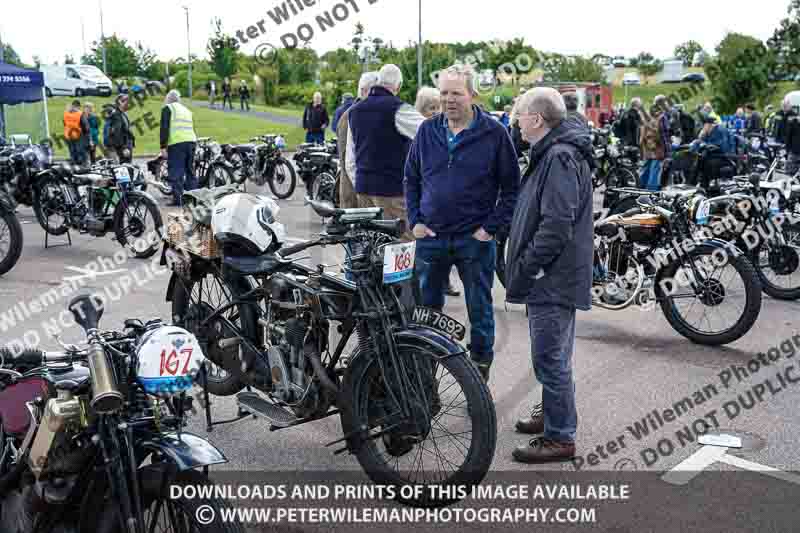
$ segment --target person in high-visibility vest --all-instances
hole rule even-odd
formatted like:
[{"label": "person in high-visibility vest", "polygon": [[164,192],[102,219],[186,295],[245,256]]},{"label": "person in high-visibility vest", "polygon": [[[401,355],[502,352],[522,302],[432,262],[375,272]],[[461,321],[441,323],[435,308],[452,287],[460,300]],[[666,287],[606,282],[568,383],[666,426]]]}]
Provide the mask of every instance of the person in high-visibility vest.
[{"label": "person in high-visibility vest", "polygon": [[161,115],[160,128],[160,137],[161,157],[167,159],[169,179],[172,185],[173,195],[173,202],[168,205],[174,207],[182,205],[182,197],[184,190],[192,190],[197,188],[197,182],[193,169],[193,161],[196,142],[196,137],[193,124],[193,117],[191,111],[180,102],[180,93],[176,90],[172,90],[167,93]]}]

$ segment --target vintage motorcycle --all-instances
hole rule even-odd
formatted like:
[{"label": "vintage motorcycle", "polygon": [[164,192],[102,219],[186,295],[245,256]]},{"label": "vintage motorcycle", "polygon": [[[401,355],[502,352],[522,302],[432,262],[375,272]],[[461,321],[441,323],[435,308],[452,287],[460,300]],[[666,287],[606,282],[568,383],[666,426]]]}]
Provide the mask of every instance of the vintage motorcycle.
[{"label": "vintage motorcycle", "polygon": [[268,185],[273,195],[280,199],[287,199],[291,197],[296,187],[297,177],[293,165],[282,155],[282,151],[285,147],[285,141],[282,135],[265,135],[251,139],[249,144],[232,145],[228,144],[221,146],[226,160],[230,162],[234,170],[234,182],[240,184],[249,180],[259,186]]},{"label": "vintage motorcycle", "polygon": [[8,195],[5,191],[0,190],[0,275],[5,274],[13,268],[19,259],[21,255],[23,244],[23,234],[21,225],[15,211],[15,205]]},{"label": "vintage motorcycle", "polygon": [[[740,338],[750,330],[759,315],[761,304],[761,283],[746,255],[733,244],[714,238],[694,239],[691,221],[695,219],[700,202],[686,195],[676,194],[672,196],[639,196],[638,206],[625,213],[598,218],[595,224],[595,245],[593,275],[593,305],[610,310],[623,309],[635,304],[646,308],[658,304],[670,325],[680,334],[698,344],[719,345],[730,343]],[[727,302],[736,304],[723,309]]]},{"label": "vintage motorcycle", "polygon": [[224,186],[234,182],[234,168],[226,159],[223,153],[220,144],[208,137],[197,139],[194,156],[194,174],[200,188],[211,188]]},{"label": "vintage motorcycle", "polygon": [[[205,439],[183,430],[192,399],[186,395],[205,359],[196,339],[184,330],[153,321],[126,320],[124,332],[98,330],[103,310],[102,303],[83,293],[72,300],[69,307],[77,323],[86,331],[86,347],[66,346],[64,352],[46,352],[30,349],[17,353],[2,349],[0,360],[0,530],[9,533],[99,533],[167,531],[195,531],[205,533],[239,533],[242,526],[224,523],[219,513],[224,504],[217,499],[174,497],[167,488],[172,485],[208,485],[207,467],[228,462],[222,453]],[[201,522],[195,514],[202,505],[216,511],[211,523]],[[177,364],[164,365],[165,354]]]},{"label": "vintage motorcycle", "polygon": [[294,157],[294,161],[298,168],[298,173],[306,188],[306,197],[311,200],[323,201],[335,206],[339,206],[338,191],[339,162],[336,142],[330,141],[324,145],[316,145],[302,144],[297,147],[297,151]]},{"label": "vintage motorcycle", "polygon": [[[344,444],[340,451],[354,453],[369,477],[378,485],[476,485],[484,478],[492,461],[496,440],[496,417],[489,390],[459,343],[464,337],[465,326],[435,310],[413,306],[413,286],[408,280],[414,269],[414,243],[396,242],[403,229],[401,222],[380,220],[381,209],[335,209],[324,203],[312,201],[312,207],[329,222],[319,239],[282,248],[281,225],[275,221],[277,205],[270,199],[235,192],[215,202],[210,233],[217,243],[199,248],[220,250],[216,258],[186,252],[180,244],[165,243],[163,259],[174,270],[167,291],[175,322],[195,334],[213,365],[205,384],[211,395],[236,395],[242,417],[249,412],[271,421],[271,429],[294,427],[337,414],[341,417],[343,436],[327,445]],[[308,248],[343,244],[347,252],[346,269],[349,281],[326,272],[323,264],[314,269],[288,258]],[[457,500],[424,490],[422,495],[398,498],[404,503],[425,506],[445,505]],[[357,340],[356,349],[345,351],[351,338]],[[207,423],[212,427],[211,413],[206,411]]]},{"label": "vintage motorcycle", "polygon": [[602,186],[615,187],[634,187],[638,182],[638,166],[640,155],[639,148],[628,146],[621,147],[620,143],[611,143],[611,132],[607,129],[593,130],[593,145],[595,166],[592,183],[596,189]]},{"label": "vintage motorcycle", "polygon": [[148,258],[158,251],[163,223],[158,204],[147,192],[132,190],[136,183],[140,181],[141,169],[129,164],[89,167],[54,166],[41,174],[34,190],[34,212],[42,228],[50,235],[62,235],[72,228],[96,237],[101,237],[113,231],[118,242],[138,258]]},{"label": "vintage motorcycle", "polygon": [[29,206],[33,206],[33,191],[40,173],[50,167],[52,163],[52,154],[49,144],[43,144],[39,145],[33,144],[32,145],[8,146],[0,148],[0,186],[8,193],[9,199],[15,203]]}]

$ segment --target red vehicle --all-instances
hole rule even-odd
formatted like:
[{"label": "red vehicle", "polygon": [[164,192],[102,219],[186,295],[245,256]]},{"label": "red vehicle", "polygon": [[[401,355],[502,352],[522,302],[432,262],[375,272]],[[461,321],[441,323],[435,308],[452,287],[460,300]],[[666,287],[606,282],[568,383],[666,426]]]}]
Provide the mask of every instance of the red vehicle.
[{"label": "red vehicle", "polygon": [[578,111],[582,113],[589,121],[593,122],[596,127],[600,127],[606,123],[611,115],[613,110],[613,91],[611,86],[599,83],[589,82],[544,82],[536,85],[540,86],[553,87],[562,94],[569,92],[575,92],[578,97]]}]

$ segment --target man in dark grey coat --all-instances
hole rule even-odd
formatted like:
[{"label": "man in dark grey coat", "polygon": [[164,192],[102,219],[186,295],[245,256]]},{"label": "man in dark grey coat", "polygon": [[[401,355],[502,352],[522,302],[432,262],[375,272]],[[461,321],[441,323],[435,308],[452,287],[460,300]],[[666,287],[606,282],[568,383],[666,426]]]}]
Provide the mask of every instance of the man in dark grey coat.
[{"label": "man in dark grey coat", "polygon": [[566,119],[567,113],[563,99],[555,89],[540,87],[531,90],[521,98],[519,116],[522,134],[532,145],[529,168],[522,180],[509,236],[507,279],[507,298],[509,302],[527,304],[535,375],[542,386],[542,404],[535,407],[530,417],[519,421],[517,427],[518,432],[541,435],[513,452],[514,459],[521,462],[538,463],[569,460],[574,456],[577,421],[572,365],[575,330],[576,309],[589,310],[591,303],[593,232],[591,166],[592,153],[589,131],[581,125]]}]

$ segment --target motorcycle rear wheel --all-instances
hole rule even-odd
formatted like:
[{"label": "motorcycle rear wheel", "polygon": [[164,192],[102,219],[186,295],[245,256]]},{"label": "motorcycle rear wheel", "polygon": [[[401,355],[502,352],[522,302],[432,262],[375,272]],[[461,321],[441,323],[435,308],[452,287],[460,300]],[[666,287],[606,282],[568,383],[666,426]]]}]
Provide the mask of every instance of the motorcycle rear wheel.
[{"label": "motorcycle rear wheel", "polygon": [[23,234],[21,225],[15,212],[3,209],[0,215],[0,275],[4,274],[12,269],[19,259],[22,251],[23,243]]},{"label": "motorcycle rear wheel", "polygon": [[[69,229],[67,207],[62,188],[71,186],[62,179],[51,175],[40,182],[34,191],[33,205],[33,209],[37,219],[43,229],[51,235],[58,236],[65,234]],[[58,223],[59,218],[64,220]]]},{"label": "motorcycle rear wheel", "polygon": [[273,195],[280,199],[287,199],[291,197],[295,190],[297,182],[296,172],[292,164],[287,160],[283,158],[279,158],[275,163],[273,170],[272,176],[267,180],[269,188]]}]

